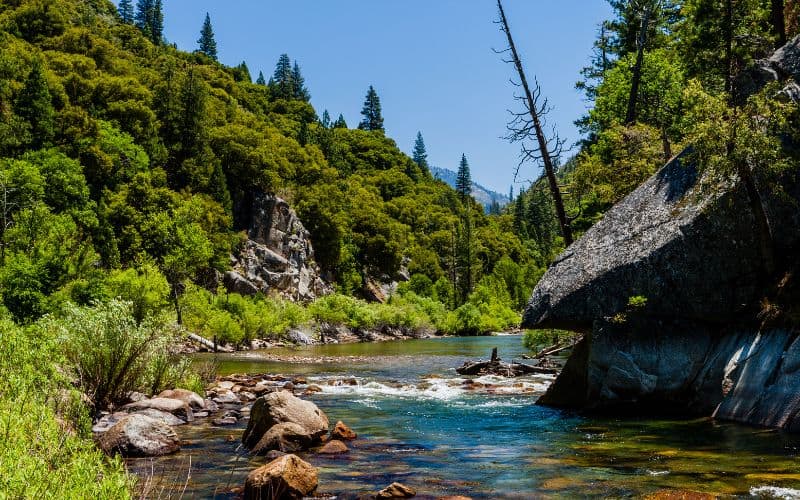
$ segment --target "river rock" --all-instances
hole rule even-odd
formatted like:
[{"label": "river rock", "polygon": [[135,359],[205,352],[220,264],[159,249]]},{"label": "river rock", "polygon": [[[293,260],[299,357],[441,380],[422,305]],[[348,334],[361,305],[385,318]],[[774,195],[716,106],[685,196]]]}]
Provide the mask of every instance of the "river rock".
[{"label": "river rock", "polygon": [[141,414],[133,414],[127,416],[119,421],[97,439],[98,447],[110,455],[119,454],[125,457],[146,457],[166,455],[177,452],[180,448],[179,438],[169,426],[151,417]]},{"label": "river rock", "polygon": [[265,465],[251,472],[248,476],[245,484],[244,495],[244,500],[300,499],[313,493],[317,487],[318,483],[317,471],[315,467],[292,454],[280,457]]},{"label": "river rock", "polygon": [[309,233],[296,214],[283,199],[261,192],[254,192],[238,201],[234,209],[234,223],[237,229],[246,231],[248,238],[232,258],[232,270],[225,274],[223,281],[229,291],[251,295],[259,292],[268,293],[277,293],[291,300],[308,301],[332,291],[330,285],[323,280],[319,269],[314,262],[314,252]]},{"label": "river rock", "polygon": [[255,447],[268,430],[274,425],[287,422],[298,424],[316,441],[326,435],[328,431],[329,423],[327,416],[314,403],[302,400],[287,391],[279,391],[268,394],[257,399],[253,405],[249,422],[242,439],[245,446],[249,449]]},{"label": "river rock", "polygon": [[241,403],[239,396],[233,392],[229,390],[225,390],[218,392],[216,396],[212,399],[215,403],[223,405],[228,404],[236,404]]},{"label": "river rock", "polygon": [[[746,423],[800,430],[800,349],[795,332],[766,324],[760,316],[762,298],[774,295],[773,280],[767,273],[747,192],[736,176],[721,178],[696,163],[697,158],[689,148],[616,205],[552,264],[535,288],[524,314],[523,328],[562,328],[589,332],[583,342],[577,346],[560,376],[538,402],[555,406],[607,411],[646,412],[714,416]],[[800,181],[796,168],[781,178],[782,196],[759,186],[762,204],[771,228],[777,268],[792,274],[800,241]],[[769,58],[776,79],[800,78],[800,36]],[[645,297],[644,301],[630,301],[635,296]]]},{"label": "river rock", "polygon": [[324,444],[324,446],[317,451],[317,453],[325,455],[334,455],[341,454],[349,452],[349,448],[341,441],[336,439],[334,439]]},{"label": "river rock", "polygon": [[188,422],[170,413],[152,408],[148,408],[135,413],[138,414],[145,415],[169,426],[178,426],[187,424]]},{"label": "river rock", "polygon": [[416,496],[416,491],[413,489],[399,482],[395,482],[382,490],[376,495],[376,499],[394,499],[411,498]]},{"label": "river rock", "polygon": [[195,392],[184,389],[174,389],[172,390],[167,390],[163,391],[157,396],[158,398],[175,399],[183,402],[189,405],[192,410],[201,410],[205,408],[205,403],[203,398]]},{"label": "river rock", "polygon": [[152,409],[171,414],[187,422],[193,421],[193,413],[188,404],[180,400],[157,397],[150,399],[128,404],[122,407],[121,410],[129,413],[133,413],[148,409]]},{"label": "river rock", "polygon": [[313,434],[309,433],[304,427],[292,422],[285,422],[274,425],[268,430],[251,451],[253,454],[264,454],[273,450],[277,450],[286,453],[308,450],[315,438]]},{"label": "river rock", "polygon": [[334,428],[331,432],[331,437],[336,440],[354,440],[357,438],[357,434],[345,424],[341,421],[337,421]]}]

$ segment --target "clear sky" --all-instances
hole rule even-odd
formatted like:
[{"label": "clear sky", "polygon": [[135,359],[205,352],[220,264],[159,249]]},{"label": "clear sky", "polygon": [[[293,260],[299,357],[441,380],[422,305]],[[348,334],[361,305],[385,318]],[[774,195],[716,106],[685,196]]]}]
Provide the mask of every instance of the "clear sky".
[{"label": "clear sky", "polygon": [[[497,17],[495,1],[487,0],[164,0],[165,36],[183,50],[194,50],[206,11],[211,15],[221,62],[232,66],[246,60],[254,79],[261,69],[268,79],[280,54],[287,53],[299,62],[319,115],[327,108],[334,119],[343,112],[349,126],[355,127],[361,119],[360,111],[368,85],[374,85],[381,99],[387,135],[394,139],[402,150],[410,153],[417,131],[423,132],[431,164],[456,170],[463,151],[468,156],[474,181],[506,194],[513,179],[519,148],[503,140],[514,88],[508,81],[515,70],[491,50],[505,48],[504,36],[493,22]],[[611,13],[605,0],[505,0],[505,8],[527,71],[536,75],[555,109],[549,120],[558,126],[561,136],[573,142],[579,137],[572,122],[585,112],[586,104],[574,87],[581,68],[588,62],[597,25]],[[524,178],[534,178],[533,166],[528,166]]]}]

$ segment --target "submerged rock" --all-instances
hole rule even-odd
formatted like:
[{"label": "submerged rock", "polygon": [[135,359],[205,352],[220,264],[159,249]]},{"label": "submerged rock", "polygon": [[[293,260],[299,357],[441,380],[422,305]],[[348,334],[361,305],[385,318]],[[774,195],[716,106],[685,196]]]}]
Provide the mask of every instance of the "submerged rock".
[{"label": "submerged rock", "polygon": [[331,432],[331,438],[337,440],[341,440],[345,441],[350,440],[354,440],[357,438],[357,434],[354,431],[341,421],[337,421],[334,428]]},{"label": "submerged rock", "polygon": [[99,448],[109,455],[119,454],[125,457],[146,457],[166,455],[177,452],[180,448],[180,440],[174,431],[167,425],[151,417],[140,414],[132,414],[120,420],[98,438],[97,441]]},{"label": "submerged rock", "polygon": [[246,479],[244,494],[245,500],[300,499],[314,492],[318,484],[317,470],[313,466],[294,455],[285,455],[251,472]]},{"label": "submerged rock", "polygon": [[303,428],[315,442],[327,434],[329,426],[328,417],[314,403],[302,400],[287,391],[280,391],[270,393],[257,399],[253,405],[248,425],[241,440],[248,449],[253,449],[273,425],[284,423],[294,423]]},{"label": "submerged rock", "polygon": [[341,454],[349,452],[349,448],[341,441],[336,439],[333,439],[325,444],[324,446],[317,451],[317,453],[325,455],[334,455]]}]

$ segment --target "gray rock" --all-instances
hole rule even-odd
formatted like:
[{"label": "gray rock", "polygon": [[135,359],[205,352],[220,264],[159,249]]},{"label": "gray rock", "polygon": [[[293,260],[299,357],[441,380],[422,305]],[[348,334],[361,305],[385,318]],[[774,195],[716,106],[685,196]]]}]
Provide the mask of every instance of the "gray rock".
[{"label": "gray rock", "polygon": [[158,396],[159,398],[176,399],[189,405],[194,410],[200,410],[205,408],[205,403],[202,397],[196,393],[185,389],[175,389],[171,390],[166,390],[161,392]]},{"label": "gray rock", "polygon": [[257,399],[253,405],[247,427],[243,435],[242,441],[247,449],[253,449],[273,425],[284,423],[293,423],[299,425],[315,441],[320,439],[327,434],[329,425],[328,419],[324,412],[311,402],[302,400],[287,391],[280,391],[267,394]]},{"label": "gray rock", "polygon": [[284,422],[272,426],[264,435],[253,448],[251,452],[255,454],[264,454],[275,449],[286,453],[290,453],[307,450],[312,444],[316,438],[314,434],[309,432],[306,428],[295,423],[289,422]]},{"label": "gray rock", "polygon": [[142,414],[133,414],[123,418],[97,439],[98,446],[109,455],[119,454],[125,457],[145,457],[166,455],[177,452],[180,448],[180,441],[174,431],[164,423]]},{"label": "gray rock", "polygon": [[219,418],[212,420],[212,425],[217,426],[228,426],[235,425],[239,420],[234,416],[227,416],[225,417]]},{"label": "gray rock", "polygon": [[157,397],[150,399],[128,404],[122,407],[121,411],[132,413],[139,412],[143,410],[152,409],[171,414],[187,422],[193,421],[193,413],[188,404],[180,400]]},{"label": "gray rock", "polygon": [[136,414],[144,415],[154,419],[169,426],[178,426],[187,424],[188,422],[170,413],[152,408],[149,408],[136,412]]},{"label": "gray rock", "polygon": [[313,339],[303,332],[299,330],[293,329],[288,332],[287,336],[290,341],[295,344],[300,345],[310,345],[314,343]]},{"label": "gray rock", "polygon": [[333,290],[322,278],[319,269],[314,263],[314,253],[309,234],[297,215],[283,199],[262,193],[255,193],[248,204],[243,202],[235,210],[236,225],[247,231],[248,237],[232,260],[233,271],[226,273],[223,281],[229,291],[250,295],[260,292],[276,292],[292,300],[310,301]]}]

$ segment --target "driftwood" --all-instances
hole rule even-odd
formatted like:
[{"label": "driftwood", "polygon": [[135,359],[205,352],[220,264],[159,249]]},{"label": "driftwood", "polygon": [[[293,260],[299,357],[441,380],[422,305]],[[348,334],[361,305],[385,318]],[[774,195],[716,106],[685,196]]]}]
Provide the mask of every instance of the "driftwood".
[{"label": "driftwood", "polygon": [[233,352],[233,349],[217,344],[196,334],[192,333],[188,333],[188,338],[193,341],[215,352],[223,352],[228,353]]},{"label": "driftwood", "polygon": [[550,356],[555,355],[572,348],[583,339],[582,335],[575,338],[574,341],[565,343],[559,343],[545,348],[538,352],[533,358],[535,359],[539,359]]},{"label": "driftwood", "polygon": [[494,347],[490,361],[465,362],[461,367],[456,369],[456,372],[461,375],[493,375],[509,377],[515,377],[532,374],[558,374],[558,369],[538,367],[516,362],[506,363],[502,363],[501,359],[497,356],[497,348]]}]

